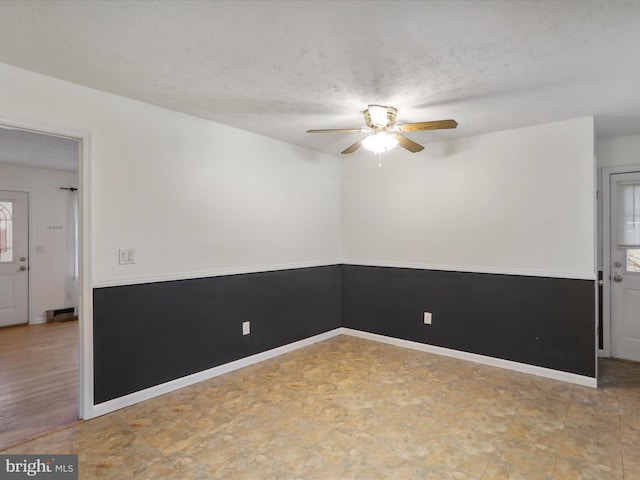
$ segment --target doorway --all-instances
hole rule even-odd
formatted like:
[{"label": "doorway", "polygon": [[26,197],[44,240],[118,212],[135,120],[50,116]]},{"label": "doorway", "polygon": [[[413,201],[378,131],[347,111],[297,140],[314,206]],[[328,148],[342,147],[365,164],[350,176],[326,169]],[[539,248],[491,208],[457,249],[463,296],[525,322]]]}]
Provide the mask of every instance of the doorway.
[{"label": "doorway", "polygon": [[1,303],[8,308],[0,309],[0,342],[2,346],[2,372],[0,386],[1,406],[6,419],[0,432],[1,448],[74,422],[83,417],[81,409],[83,386],[80,325],[73,314],[64,318],[69,322],[60,323],[50,313],[63,310],[80,313],[79,294],[78,190],[82,143],[80,139],[21,127],[0,125],[0,218],[4,219],[0,235],[0,248],[2,252],[0,294]]},{"label": "doorway", "polygon": [[635,167],[613,168],[603,169],[603,307],[603,354],[607,356],[640,362],[640,166]]}]

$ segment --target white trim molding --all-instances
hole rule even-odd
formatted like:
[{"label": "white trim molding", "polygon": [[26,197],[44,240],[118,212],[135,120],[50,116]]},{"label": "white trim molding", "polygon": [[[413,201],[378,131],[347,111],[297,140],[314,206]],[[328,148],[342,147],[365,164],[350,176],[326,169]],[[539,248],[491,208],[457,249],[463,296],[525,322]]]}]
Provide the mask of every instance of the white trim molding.
[{"label": "white trim molding", "polygon": [[342,265],[342,260],[337,260],[333,261],[319,261],[301,262],[289,264],[270,265],[250,267],[238,267],[222,268],[204,271],[187,272],[171,274],[115,279],[97,280],[93,282],[93,288],[97,288],[143,284],[181,280],[185,280],[232,275],[269,272],[327,266]]},{"label": "white trim molding", "polygon": [[242,274],[258,273],[337,265],[367,266],[442,271],[504,275],[529,276],[549,278],[560,278],[584,280],[596,280],[596,274],[556,272],[495,269],[487,267],[474,267],[455,265],[434,265],[385,261],[351,260],[337,259],[333,261],[314,261],[272,265],[222,268],[209,270],[137,277],[95,280],[92,285],[93,288],[99,288],[142,284],[223,276]]},{"label": "white trim molding", "polygon": [[79,419],[91,418],[94,400],[93,311],[93,289],[91,285],[92,273],[92,246],[93,230],[91,221],[92,203],[91,178],[92,178],[91,133],[86,133],[80,136],[79,155],[79,186],[78,197],[79,207],[78,211],[79,233],[78,245],[79,249],[79,263],[78,267],[79,275],[79,292],[78,303],[80,343],[80,350],[79,355],[81,364],[79,385],[80,389],[79,396],[80,410]]},{"label": "white trim molding", "polygon": [[468,361],[538,376],[562,381],[579,385],[597,388],[597,379],[590,377],[575,374],[517,362],[441,347],[375,334],[347,328],[343,328],[343,334],[360,338],[434,354]]},{"label": "white trim molding", "polygon": [[94,406],[91,413],[91,417],[97,417],[167,393],[246,367],[317,343],[342,334],[342,327],[333,330],[276,348],[247,357],[199,372],[117,398]]},{"label": "white trim molding", "polygon": [[572,279],[585,280],[596,280],[596,273],[562,272],[557,272],[517,269],[503,269],[491,267],[454,265],[412,263],[389,261],[361,260],[352,260],[346,259],[341,262],[345,265],[402,268],[441,271],[445,271],[488,274],[509,275]]}]

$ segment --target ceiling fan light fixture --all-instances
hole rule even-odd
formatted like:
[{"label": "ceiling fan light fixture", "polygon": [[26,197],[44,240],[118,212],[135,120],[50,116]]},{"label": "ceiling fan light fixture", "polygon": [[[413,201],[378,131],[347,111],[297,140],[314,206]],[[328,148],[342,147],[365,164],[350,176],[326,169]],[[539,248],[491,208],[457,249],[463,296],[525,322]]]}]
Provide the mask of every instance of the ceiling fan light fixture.
[{"label": "ceiling fan light fixture", "polygon": [[375,153],[382,153],[388,151],[392,149],[398,144],[398,140],[384,132],[379,132],[366,137],[362,142],[362,146],[371,151]]},{"label": "ceiling fan light fixture", "polygon": [[369,128],[355,128],[321,129],[307,130],[308,133],[341,132],[345,133],[360,132],[372,132],[369,136],[354,143],[343,150],[340,154],[351,154],[363,147],[375,153],[381,153],[392,149],[397,145],[412,153],[423,151],[424,147],[401,134],[407,132],[456,128],[458,123],[452,119],[400,124],[396,126],[397,109],[391,106],[369,105],[364,112],[365,125]]}]

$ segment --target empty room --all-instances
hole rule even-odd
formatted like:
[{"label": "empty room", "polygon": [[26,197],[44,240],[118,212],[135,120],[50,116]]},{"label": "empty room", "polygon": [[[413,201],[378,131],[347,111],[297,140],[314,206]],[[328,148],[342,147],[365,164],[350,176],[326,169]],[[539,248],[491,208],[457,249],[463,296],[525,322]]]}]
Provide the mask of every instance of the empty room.
[{"label": "empty room", "polygon": [[[640,479],[640,158],[640,63],[632,56],[640,42],[640,2],[587,0],[547,1],[110,1],[0,1],[0,458],[0,478],[26,478],[28,465],[54,469],[66,478],[166,479]],[[35,135],[43,145],[34,150],[9,150],[13,138]],[[74,149],[73,168],[56,159],[60,142]],[[64,262],[46,242],[73,239]],[[67,278],[45,274],[54,258],[66,266]],[[46,311],[73,316],[70,322],[47,321]],[[34,385],[18,375],[38,366]]]}]

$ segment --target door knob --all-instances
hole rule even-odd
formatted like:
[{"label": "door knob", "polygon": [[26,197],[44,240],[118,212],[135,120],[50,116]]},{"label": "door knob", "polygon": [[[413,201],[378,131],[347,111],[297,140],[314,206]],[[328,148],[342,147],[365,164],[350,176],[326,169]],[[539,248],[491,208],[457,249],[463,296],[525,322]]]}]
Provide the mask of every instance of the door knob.
[{"label": "door knob", "polygon": [[27,267],[23,265],[24,266],[20,266],[19,270],[22,271],[26,271],[27,269]]},{"label": "door knob", "polygon": [[20,261],[22,262],[26,261],[26,257],[20,257]]},{"label": "door knob", "polygon": [[623,279],[624,278],[620,275],[615,275],[613,278],[614,281],[617,282],[621,282]]}]

